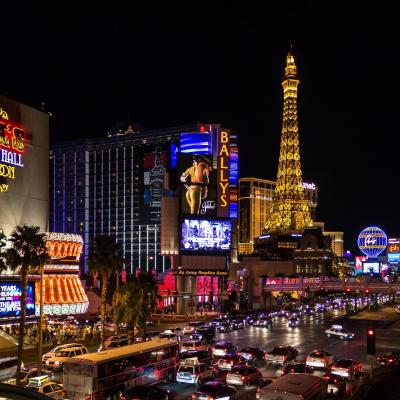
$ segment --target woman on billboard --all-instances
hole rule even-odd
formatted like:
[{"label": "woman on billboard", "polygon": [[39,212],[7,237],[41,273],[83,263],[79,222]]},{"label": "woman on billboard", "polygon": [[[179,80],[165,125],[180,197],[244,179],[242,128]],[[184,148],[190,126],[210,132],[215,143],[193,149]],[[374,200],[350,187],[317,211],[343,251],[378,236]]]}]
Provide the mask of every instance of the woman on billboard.
[{"label": "woman on billboard", "polygon": [[211,170],[211,164],[209,158],[199,155],[193,155],[193,165],[185,170],[181,176],[180,180],[185,183],[186,190],[186,199],[190,209],[190,214],[199,214],[202,200],[206,198],[208,193],[208,185],[210,181],[209,175]]}]

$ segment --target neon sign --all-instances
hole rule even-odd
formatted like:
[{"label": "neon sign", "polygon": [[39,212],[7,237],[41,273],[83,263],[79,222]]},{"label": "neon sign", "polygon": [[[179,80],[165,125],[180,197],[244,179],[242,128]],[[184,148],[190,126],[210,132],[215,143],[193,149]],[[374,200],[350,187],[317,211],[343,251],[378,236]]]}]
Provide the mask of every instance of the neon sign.
[{"label": "neon sign", "polygon": [[309,183],[303,182],[303,188],[306,189],[314,190],[316,189],[316,185],[313,183]]},{"label": "neon sign", "polygon": [[20,128],[11,124],[8,120],[8,113],[0,106],[0,117],[3,121],[0,120],[0,193],[8,191],[9,186],[6,179],[15,179],[15,167],[23,167],[22,154],[25,149],[25,132]]},{"label": "neon sign", "polygon": [[381,229],[375,226],[371,226],[366,228],[359,234],[357,242],[359,248],[367,257],[371,258],[375,258],[385,250],[388,242],[385,232]]},{"label": "neon sign", "polygon": [[230,147],[230,140],[229,133],[225,131],[221,131],[218,136],[218,156],[217,160],[218,170],[218,189],[217,193],[218,201],[218,208],[217,213],[219,217],[229,217],[229,169]]}]

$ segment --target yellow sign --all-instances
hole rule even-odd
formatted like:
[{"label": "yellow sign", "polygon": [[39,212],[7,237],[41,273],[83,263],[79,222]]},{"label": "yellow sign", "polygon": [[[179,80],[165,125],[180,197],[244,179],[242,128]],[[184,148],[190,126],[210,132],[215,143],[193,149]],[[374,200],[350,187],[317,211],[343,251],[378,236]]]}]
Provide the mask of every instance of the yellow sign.
[{"label": "yellow sign", "polygon": [[219,137],[218,150],[218,208],[217,212],[218,216],[223,217],[228,217],[229,215],[229,169],[230,143],[229,133],[225,131],[221,131]]},{"label": "yellow sign", "polygon": [[13,166],[9,166],[4,164],[0,164],[0,177],[10,178],[11,179],[15,179],[15,167]]}]

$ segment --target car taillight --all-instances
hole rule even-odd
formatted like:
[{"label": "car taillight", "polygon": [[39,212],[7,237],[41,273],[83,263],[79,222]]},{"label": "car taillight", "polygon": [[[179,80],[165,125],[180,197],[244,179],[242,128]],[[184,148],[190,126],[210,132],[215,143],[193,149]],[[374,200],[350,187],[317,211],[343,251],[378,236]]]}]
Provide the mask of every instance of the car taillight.
[{"label": "car taillight", "polygon": [[387,360],[391,363],[392,362],[394,362],[394,360],[392,359]]},{"label": "car taillight", "polygon": [[120,394],[119,400],[126,400],[126,396],[124,394]]},{"label": "car taillight", "polygon": [[241,379],[244,380],[245,380],[245,376],[241,376]]},{"label": "car taillight", "polygon": [[322,362],[326,362],[326,358],[324,356],[322,359]]},{"label": "car taillight", "polygon": [[232,360],[231,359],[230,364],[233,364],[235,362]]},{"label": "car taillight", "polygon": [[85,394],[85,400],[91,400],[92,399],[92,395],[90,394]]}]

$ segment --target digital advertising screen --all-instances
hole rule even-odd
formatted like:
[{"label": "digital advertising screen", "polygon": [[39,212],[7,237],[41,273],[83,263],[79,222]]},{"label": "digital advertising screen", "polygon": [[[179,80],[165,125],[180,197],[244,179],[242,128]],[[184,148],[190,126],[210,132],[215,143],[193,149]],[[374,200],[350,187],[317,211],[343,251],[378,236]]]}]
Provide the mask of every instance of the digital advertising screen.
[{"label": "digital advertising screen", "polygon": [[[20,317],[21,313],[21,306],[20,302],[21,292],[21,286],[19,282],[0,282],[0,318]],[[29,316],[35,315],[34,290],[34,283],[28,283],[27,290],[27,306],[26,315]]]},{"label": "digital advertising screen", "polygon": [[192,253],[227,253],[231,248],[231,241],[232,225],[231,221],[203,219],[187,218],[183,218],[181,222],[181,235],[180,248],[181,252]]},{"label": "digital advertising screen", "polygon": [[366,261],[368,262],[363,262],[363,272],[366,273],[380,273],[380,263],[378,262],[370,262]]},{"label": "digital advertising screen", "polygon": [[400,263],[400,253],[390,253],[387,255],[389,263]]},{"label": "digital advertising screen", "polygon": [[216,188],[216,171],[212,167],[212,155],[188,154],[179,154],[178,159],[178,176],[181,184],[180,199],[181,214],[186,215],[198,215],[204,217],[215,217],[217,209]]}]

